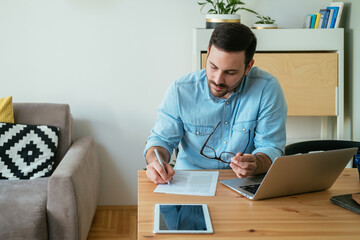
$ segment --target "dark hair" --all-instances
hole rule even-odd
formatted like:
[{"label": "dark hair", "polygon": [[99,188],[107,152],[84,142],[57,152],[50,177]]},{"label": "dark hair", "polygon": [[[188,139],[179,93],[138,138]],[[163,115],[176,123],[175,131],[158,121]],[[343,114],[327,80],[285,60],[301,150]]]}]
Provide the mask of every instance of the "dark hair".
[{"label": "dark hair", "polygon": [[215,45],[216,47],[228,52],[232,52],[245,51],[245,64],[248,65],[253,58],[257,44],[257,40],[255,34],[246,26],[242,24],[238,23],[225,23],[217,26],[214,30],[211,36],[209,44],[209,52],[211,49],[212,45]]}]

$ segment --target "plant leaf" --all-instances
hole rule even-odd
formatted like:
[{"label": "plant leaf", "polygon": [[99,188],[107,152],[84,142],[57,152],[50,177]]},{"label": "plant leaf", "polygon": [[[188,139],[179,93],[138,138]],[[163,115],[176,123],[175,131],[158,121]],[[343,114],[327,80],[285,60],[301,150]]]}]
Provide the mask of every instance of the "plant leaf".
[{"label": "plant leaf", "polygon": [[200,12],[201,11],[202,13],[202,11],[206,5],[211,5],[210,10],[209,8],[208,13],[219,14],[234,14],[238,11],[240,10],[244,10],[252,13],[258,15],[257,12],[254,11],[250,9],[242,7],[239,6],[244,5],[246,4],[240,0],[203,0],[196,3],[201,6]]},{"label": "plant leaf", "polygon": [[227,14],[230,13],[226,10],[225,5],[223,2],[219,2],[218,6],[219,10],[219,14]]},{"label": "plant leaf", "polygon": [[245,10],[254,14],[258,15],[258,13],[253,10],[246,8],[243,7],[240,9]]},{"label": "plant leaf", "polygon": [[210,9],[208,12],[208,13],[213,14],[217,14],[217,13],[214,9]]}]

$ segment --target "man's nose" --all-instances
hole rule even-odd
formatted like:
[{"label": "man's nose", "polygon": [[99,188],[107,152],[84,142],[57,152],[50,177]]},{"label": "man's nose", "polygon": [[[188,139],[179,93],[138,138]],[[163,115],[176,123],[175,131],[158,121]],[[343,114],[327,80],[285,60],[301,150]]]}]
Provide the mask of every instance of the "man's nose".
[{"label": "man's nose", "polygon": [[215,75],[214,82],[218,85],[219,85],[224,82],[223,76],[224,77],[222,72],[220,71],[218,71]]}]

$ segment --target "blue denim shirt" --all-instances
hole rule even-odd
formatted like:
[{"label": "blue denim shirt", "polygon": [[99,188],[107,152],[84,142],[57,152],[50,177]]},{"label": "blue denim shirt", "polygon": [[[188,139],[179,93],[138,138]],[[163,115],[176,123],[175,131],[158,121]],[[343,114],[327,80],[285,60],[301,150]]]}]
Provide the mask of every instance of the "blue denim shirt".
[{"label": "blue denim shirt", "polygon": [[250,130],[250,142],[245,152],[254,154],[260,152],[269,156],[272,161],[277,157],[283,154],[286,141],[286,126],[287,106],[282,89],[276,78],[263,70],[253,67],[235,91],[226,99],[215,98],[210,92],[205,70],[194,72],[187,75],[174,82],[168,90],[162,103],[158,109],[158,116],[154,127],[147,141],[144,153],[152,146],[160,146],[166,148],[171,155],[174,149],[181,143],[180,151],[177,157],[175,166],[175,170],[194,169],[213,169],[230,168],[228,164],[219,162],[215,160],[206,158],[200,155],[200,151],[207,138],[219,121],[221,123],[210,139],[207,145],[215,149],[217,155],[224,151],[236,153],[243,151],[249,139]]}]

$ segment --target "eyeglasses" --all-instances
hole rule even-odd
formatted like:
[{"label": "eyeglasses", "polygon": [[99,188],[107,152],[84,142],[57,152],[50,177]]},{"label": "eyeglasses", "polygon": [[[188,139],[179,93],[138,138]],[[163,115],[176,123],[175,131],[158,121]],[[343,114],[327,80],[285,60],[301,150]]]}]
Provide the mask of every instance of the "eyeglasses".
[{"label": "eyeglasses", "polygon": [[[222,152],[218,157],[216,154],[216,152],[214,148],[207,146],[207,144],[209,140],[215,131],[218,127],[220,125],[221,121],[216,125],[216,126],[209,136],[206,140],[204,144],[201,149],[200,154],[205,157],[209,159],[214,159],[221,162],[229,164],[231,163],[231,158],[235,156],[237,154],[230,152],[225,152],[227,151]],[[248,132],[248,141],[246,145],[244,150],[241,152],[241,156],[243,155],[247,148],[249,144],[250,140],[250,129]]]}]

